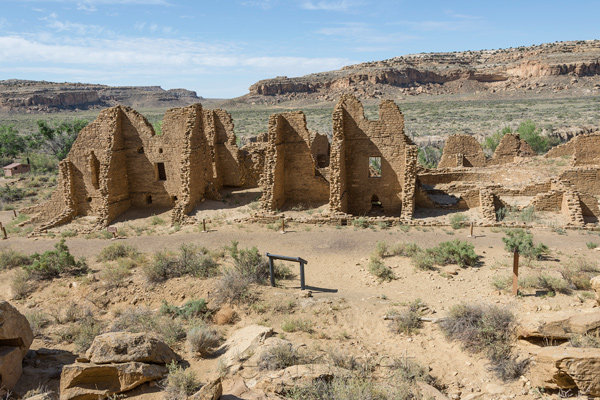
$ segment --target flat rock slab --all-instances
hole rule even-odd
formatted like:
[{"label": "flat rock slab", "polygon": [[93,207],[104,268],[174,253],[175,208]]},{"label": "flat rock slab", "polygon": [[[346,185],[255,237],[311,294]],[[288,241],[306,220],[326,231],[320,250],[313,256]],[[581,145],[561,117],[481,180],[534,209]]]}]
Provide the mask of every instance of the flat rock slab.
[{"label": "flat rock slab", "polygon": [[21,314],[18,310],[7,302],[0,300],[0,341],[4,347],[5,346],[18,347],[21,352],[21,360],[25,357],[30,346],[33,341],[33,333],[26,317]]},{"label": "flat rock slab", "polygon": [[263,343],[265,339],[272,335],[274,329],[258,325],[250,325],[237,331],[219,348],[218,353],[223,353],[221,359],[225,366],[228,368],[232,366],[239,361],[249,356],[254,349]]},{"label": "flat rock slab", "polygon": [[21,349],[17,347],[10,347],[0,346],[0,388],[12,389],[18,382],[22,374],[22,360]]},{"label": "flat rock slab", "polygon": [[64,366],[61,374],[60,385],[60,400],[96,400],[103,397],[128,391],[144,383],[164,378],[168,372],[166,367],[154,364],[148,364],[136,362],[129,362],[120,364],[108,364],[76,363]]},{"label": "flat rock slab", "polygon": [[591,310],[539,313],[528,315],[521,319],[518,334],[519,338],[537,338],[560,339],[568,339],[574,334],[583,334],[595,331],[600,328],[600,309],[591,309]]},{"label": "flat rock slab", "polygon": [[554,390],[563,389],[578,388],[581,394],[585,394],[595,396],[600,396],[600,349],[592,348],[582,348],[564,347],[546,347],[536,351],[533,364],[529,371],[532,387],[541,387]]},{"label": "flat rock slab", "polygon": [[86,358],[96,364],[134,362],[138,362],[158,364],[167,364],[177,359],[177,354],[165,343],[159,339],[151,335],[144,333],[112,332],[97,336],[86,354]]},{"label": "flat rock slab", "polygon": [[351,371],[342,368],[334,367],[328,364],[307,364],[305,365],[297,365],[288,367],[282,370],[271,372],[256,380],[248,382],[248,387],[252,389],[260,389],[264,391],[281,394],[294,387],[305,385],[317,381],[329,381],[335,377],[351,377]]}]

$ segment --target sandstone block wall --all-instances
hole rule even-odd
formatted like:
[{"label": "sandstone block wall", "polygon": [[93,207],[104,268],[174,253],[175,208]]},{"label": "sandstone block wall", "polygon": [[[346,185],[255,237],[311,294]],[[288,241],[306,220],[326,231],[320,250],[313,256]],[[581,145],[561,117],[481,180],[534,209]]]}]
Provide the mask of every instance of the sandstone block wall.
[{"label": "sandstone block wall", "polygon": [[[413,216],[416,169],[416,147],[404,133],[404,117],[393,101],[384,101],[380,104],[379,120],[370,121],[365,118],[362,104],[353,95],[343,95],[333,112],[333,140],[331,146],[331,181],[330,210],[358,215],[366,214],[371,210],[373,198],[379,200],[385,213],[391,215]],[[369,176],[369,157],[379,157],[381,162],[381,177]],[[404,191],[404,185],[413,182],[411,187]],[[403,212],[403,203],[408,209]]]},{"label": "sandstone block wall", "polygon": [[536,154],[526,141],[521,139],[518,134],[507,133],[502,138],[497,148],[496,149],[492,158],[488,163],[491,165],[505,164],[515,162],[520,157],[526,157],[535,156]]},{"label": "sandstone block wall", "polygon": [[545,156],[547,158],[551,158],[563,156],[574,156],[573,163],[574,166],[590,165],[600,165],[600,134],[596,133],[594,134],[589,134],[579,135],[573,138],[568,142],[550,149]]},{"label": "sandstone block wall", "polygon": [[[326,203],[329,199],[329,183],[317,168],[317,161],[313,154],[313,147],[318,150],[318,144],[313,146],[311,135],[307,129],[305,115],[299,111],[271,115],[269,121],[268,142],[265,154],[263,192],[262,204],[263,208],[271,211],[282,208],[286,203],[320,205]],[[316,138],[313,134],[312,139]]]},{"label": "sandstone block wall", "polygon": [[151,125],[142,115],[127,107],[119,106],[102,111],[98,118],[81,131],[68,156],[61,164],[59,187],[48,202],[26,211],[35,213],[34,220],[47,222],[44,228],[67,222],[76,215],[88,215],[97,216],[97,227],[105,227],[115,218],[131,207],[173,207],[172,222],[185,222],[186,216],[202,198],[213,195],[223,184],[242,185],[238,153],[230,117],[220,110],[205,111],[199,103],[188,107],[171,109],[165,113],[161,135],[157,135]]},{"label": "sandstone block wall", "polygon": [[438,165],[438,168],[472,167],[480,167],[486,165],[486,158],[481,146],[477,140],[472,136],[461,134],[456,134],[451,136],[446,140],[442,156]]}]

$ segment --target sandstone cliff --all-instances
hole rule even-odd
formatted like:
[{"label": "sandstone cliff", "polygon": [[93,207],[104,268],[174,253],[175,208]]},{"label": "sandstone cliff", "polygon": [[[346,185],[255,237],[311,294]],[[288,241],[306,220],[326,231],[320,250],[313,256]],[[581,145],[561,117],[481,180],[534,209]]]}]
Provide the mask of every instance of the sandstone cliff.
[{"label": "sandstone cliff", "polygon": [[297,78],[280,77],[258,81],[249,88],[250,93],[239,99],[270,102],[274,99],[283,100],[297,98],[320,100],[331,100],[343,93],[352,92],[362,98],[378,98],[393,95],[411,95],[428,94],[432,95],[466,93],[489,93],[534,91],[534,93],[553,92],[581,88],[581,94],[600,95],[600,40],[552,43],[534,46],[505,49],[405,55],[381,61],[370,62],[348,66],[339,70],[312,74]]},{"label": "sandstone cliff", "polygon": [[164,90],[159,86],[135,87],[113,87],[102,85],[75,83],[56,83],[41,81],[5,80],[0,82],[0,110],[5,110],[18,112],[33,111],[49,112],[57,110],[71,109],[104,108],[120,104],[140,108],[165,107],[180,107],[200,102],[203,98],[197,96],[196,92],[183,89]]}]

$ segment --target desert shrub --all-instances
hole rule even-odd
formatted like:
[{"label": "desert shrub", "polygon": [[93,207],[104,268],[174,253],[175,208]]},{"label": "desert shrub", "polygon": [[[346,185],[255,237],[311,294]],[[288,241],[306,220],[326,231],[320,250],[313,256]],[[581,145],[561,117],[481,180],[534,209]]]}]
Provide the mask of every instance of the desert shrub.
[{"label": "desert shrub", "polygon": [[113,323],[109,330],[114,332],[123,331],[135,333],[142,332],[150,332],[155,333],[164,339],[167,344],[172,344],[186,337],[186,333],[179,320],[170,318],[165,316],[160,316],[156,315],[150,310],[143,308],[129,309],[122,313]]},{"label": "desert shrub", "polygon": [[596,332],[583,334],[572,334],[569,340],[571,347],[594,348],[600,348],[600,333]]},{"label": "desert shrub", "polygon": [[425,305],[418,299],[409,304],[406,308],[400,311],[394,310],[388,313],[388,315],[391,319],[389,326],[394,333],[398,333],[411,334],[417,332],[422,325],[421,317],[422,315],[422,309]]},{"label": "desert shrub", "polygon": [[30,281],[30,275],[28,271],[22,269],[16,271],[11,280],[11,285],[10,285],[14,299],[24,299],[32,288]]},{"label": "desert shrub", "polygon": [[474,246],[467,242],[458,240],[444,242],[433,248],[427,249],[427,253],[433,257],[435,264],[440,265],[453,264],[457,264],[462,267],[476,265],[478,258],[477,254],[474,251]]},{"label": "desert shrub", "polygon": [[512,133],[512,127],[507,126],[486,137],[483,146],[483,148],[487,150],[491,153],[494,153],[501,140],[506,133]]},{"label": "desert shrub", "polygon": [[492,370],[503,380],[515,379],[521,375],[528,364],[527,360],[519,361],[512,353],[513,342],[515,338],[516,319],[513,313],[507,309],[493,305],[471,304],[460,304],[452,307],[447,318],[442,321],[440,326],[449,339],[459,341],[466,350],[476,353],[484,353],[490,360],[492,364]]},{"label": "desert shrub", "polygon": [[530,260],[536,259],[540,259],[543,255],[548,253],[549,249],[545,244],[541,243],[534,246],[533,241],[533,235],[527,231],[520,229],[505,230],[506,237],[502,238],[505,245],[505,250],[512,253],[516,247],[518,253],[524,256]]},{"label": "desert shrub", "polygon": [[167,365],[168,369],[168,375],[162,383],[163,389],[165,393],[165,400],[185,400],[201,388],[201,384],[193,370],[189,369],[185,369],[174,361]]},{"label": "desert shrub", "polygon": [[160,251],[154,254],[153,259],[142,267],[142,271],[148,281],[153,283],[162,282],[172,277],[173,271],[176,270],[178,261],[176,256],[169,252],[164,251]]},{"label": "desert shrub", "polygon": [[413,257],[413,256],[421,251],[420,247],[416,243],[408,242],[402,242],[393,246],[390,251],[392,255],[397,256]]},{"label": "desert shrub", "polygon": [[42,254],[36,253],[31,256],[32,264],[24,267],[30,274],[33,279],[40,280],[46,280],[55,278],[62,274],[75,275],[80,275],[88,272],[87,264],[83,261],[76,261],[69,251],[64,239],[55,244],[55,250],[47,251]]},{"label": "desert shrub", "polygon": [[288,332],[295,332],[300,331],[310,333],[313,331],[313,323],[309,320],[304,319],[300,318],[292,318],[287,315],[282,322],[281,327],[283,331]]},{"label": "desert shrub", "polygon": [[600,273],[600,265],[595,261],[591,261],[584,258],[580,257],[565,264],[560,270],[562,276],[572,289],[579,290],[587,290],[591,289],[590,279]]},{"label": "desert shrub", "polygon": [[10,203],[18,201],[23,199],[26,195],[26,189],[18,187],[6,185],[4,187],[0,187],[0,202],[6,203]]},{"label": "desert shrub", "polygon": [[396,278],[392,270],[384,264],[380,258],[376,256],[372,256],[368,264],[369,272],[376,277],[381,281],[390,281]]},{"label": "desert shrub", "polygon": [[125,244],[119,243],[114,243],[102,249],[97,257],[97,261],[112,261],[116,260],[120,258],[128,258],[133,259],[137,258],[140,254],[138,250],[133,246]]},{"label": "desert shrub", "polygon": [[536,153],[541,154],[547,152],[551,146],[549,142],[548,137],[542,135],[540,127],[536,127],[535,123],[530,120],[527,120],[519,125],[516,132],[519,134],[520,138],[526,141]]},{"label": "desert shrub", "polygon": [[29,390],[23,395],[22,399],[26,400],[29,399],[33,398],[33,397],[42,395],[42,399],[45,400],[55,399],[56,398],[53,391],[42,385],[41,385],[37,387],[39,388]]},{"label": "desert shrub", "polygon": [[357,361],[356,357],[350,354],[346,354],[338,349],[329,349],[327,352],[333,366],[340,368],[343,368],[349,370],[354,370],[359,366],[359,362]]},{"label": "desert shrub", "polygon": [[451,227],[456,230],[462,228],[464,225],[465,221],[467,221],[467,219],[466,215],[460,213],[456,213],[452,215],[449,217]]},{"label": "desert shrub", "polygon": [[0,251],[0,270],[10,269],[31,264],[31,259],[27,256],[10,248]]},{"label": "desert shrub", "polygon": [[380,242],[377,242],[376,247],[374,253],[378,258],[382,258],[388,255],[389,253],[389,246],[386,242],[382,241],[378,241]]},{"label": "desert shrub", "polygon": [[264,350],[260,357],[258,364],[259,368],[263,370],[277,370],[286,368],[295,365],[304,364],[306,357],[299,353],[299,349],[293,346],[292,343],[280,342]]},{"label": "desert shrub", "polygon": [[205,324],[194,326],[189,332],[188,331],[186,342],[188,348],[191,353],[203,356],[209,354],[220,344],[221,336],[217,330]]},{"label": "desert shrub", "polygon": [[[233,259],[234,269],[238,271],[240,275],[247,278],[251,283],[264,284],[269,278],[269,263],[267,258],[260,253],[256,247],[244,249],[238,249],[238,241],[232,241],[231,246],[226,248]],[[275,279],[288,279],[294,276],[288,268],[278,263],[274,265],[274,271]]]},{"label": "desert shrub", "polygon": [[163,315],[178,316],[182,318],[187,320],[195,318],[204,318],[210,316],[210,312],[204,299],[195,300],[193,299],[188,301],[180,307],[174,306],[163,300],[159,313]]},{"label": "desert shrub", "polygon": [[70,301],[63,305],[58,307],[51,310],[51,314],[53,318],[55,323],[60,325],[64,324],[73,323],[92,315],[89,309],[82,307],[74,301]]},{"label": "desert shrub", "polygon": [[394,358],[392,361],[391,369],[397,374],[401,381],[413,383],[418,381],[425,382],[433,386],[436,382],[435,379],[430,375],[428,369],[417,362],[405,357],[398,358]]},{"label": "desert shrub", "polygon": [[76,346],[77,352],[85,352],[91,345],[95,337],[99,335],[102,332],[103,326],[101,322],[97,320],[92,316],[87,316],[79,321],[73,327],[73,341]]},{"label": "desert shrub", "polygon": [[541,274],[536,277],[535,286],[536,288],[550,292],[552,294],[558,293],[569,294],[571,293],[571,288],[570,290],[568,283],[564,279],[546,274]]},{"label": "desert shrub", "polygon": [[126,262],[131,260],[127,259],[120,259],[115,263],[105,264],[104,268],[99,274],[100,279],[104,282],[104,285],[108,288],[113,288],[124,287],[127,283],[127,279],[131,274],[132,263]]},{"label": "desert shrub", "polygon": [[207,249],[186,244],[182,244],[180,247],[180,252],[178,262],[178,268],[180,271],[181,275],[187,274],[199,278],[206,278],[218,275],[219,269],[218,264],[213,257],[212,257]]},{"label": "desert shrub", "polygon": [[411,257],[411,261],[414,267],[420,270],[435,270],[435,259],[430,253],[426,252],[417,252]]},{"label": "desert shrub", "polygon": [[217,304],[232,303],[252,303],[253,297],[249,290],[251,283],[250,279],[242,274],[237,270],[233,268],[224,269],[222,275],[216,283],[215,286],[216,291],[215,300]]},{"label": "desert shrub", "polygon": [[409,384],[399,379],[382,382],[377,381],[367,376],[358,375],[358,376],[345,377],[335,376],[330,381],[320,380],[315,380],[303,385],[298,385],[292,388],[286,395],[287,398],[294,400],[340,400],[344,399],[369,400],[411,400],[419,398],[419,390],[413,387]]},{"label": "desert shrub", "polygon": [[237,316],[236,312],[232,308],[228,306],[224,306],[219,309],[213,316],[213,322],[218,325],[222,325],[231,324],[236,320]]},{"label": "desert shrub", "polygon": [[586,242],[586,245],[588,249],[594,249],[598,246],[597,243],[589,241],[590,242]]},{"label": "desert shrub", "polygon": [[44,327],[46,327],[50,322],[49,316],[41,310],[36,310],[25,314],[35,338],[41,335]]},{"label": "desert shrub", "polygon": [[366,229],[367,228],[370,226],[369,220],[368,219],[363,217],[358,217],[360,218],[357,218],[352,221],[352,225],[356,228]]}]

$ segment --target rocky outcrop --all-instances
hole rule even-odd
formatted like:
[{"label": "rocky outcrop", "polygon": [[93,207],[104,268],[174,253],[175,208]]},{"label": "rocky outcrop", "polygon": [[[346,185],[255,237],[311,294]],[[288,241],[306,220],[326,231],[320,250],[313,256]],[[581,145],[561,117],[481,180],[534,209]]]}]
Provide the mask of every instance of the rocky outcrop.
[{"label": "rocky outcrop", "polygon": [[531,378],[531,383],[532,387],[538,387],[552,390],[563,389],[578,389],[580,394],[586,394],[592,396],[600,396],[600,349],[560,347],[545,347],[538,351],[534,358],[529,374]]},{"label": "rocky outcrop", "polygon": [[94,400],[101,397],[122,393],[132,389],[144,383],[164,378],[169,373],[165,365],[175,360],[177,356],[165,343],[145,333],[112,332],[96,337],[86,355],[87,359],[78,360],[92,362],[77,362],[63,367],[60,380],[60,386],[61,400]]},{"label": "rocky outcrop", "polygon": [[273,334],[273,329],[271,328],[258,325],[250,325],[235,332],[221,347],[217,352],[224,353],[221,357],[221,362],[228,368],[232,366],[240,360],[247,357],[260,345],[264,342],[264,340]]},{"label": "rocky outcrop", "polygon": [[190,396],[189,396],[187,400],[218,400],[221,396],[223,392],[221,378],[216,378],[218,379],[212,381],[205,385],[196,393]]},{"label": "rocky outcrop", "polygon": [[268,392],[282,394],[294,387],[303,386],[319,381],[331,381],[334,377],[343,378],[351,377],[351,372],[345,369],[336,367],[326,364],[307,364],[305,365],[294,365],[281,370],[270,373],[266,375],[256,382],[248,383],[248,387],[252,389],[259,389]]},{"label": "rocky outcrop", "polygon": [[10,390],[16,385],[22,374],[22,362],[33,340],[33,334],[28,320],[15,308],[6,301],[0,301],[0,389]]},{"label": "rocky outcrop", "polygon": [[183,89],[177,89],[165,90],[158,86],[138,87],[113,87],[102,85],[75,83],[56,83],[41,81],[5,80],[0,82],[0,110],[21,111],[49,111],[65,109],[81,109],[107,107],[114,106],[118,104],[137,107],[181,107],[200,102],[202,98],[197,96],[196,92]]},{"label": "rocky outcrop", "polygon": [[111,363],[136,362],[159,364],[168,364],[177,359],[176,353],[165,343],[157,338],[144,333],[114,332],[110,332],[96,337],[85,355],[92,363],[101,364]]},{"label": "rocky outcrop", "polygon": [[[330,100],[344,93],[352,93],[367,98],[382,98],[389,94],[402,95],[471,93],[488,92],[495,93],[502,90],[553,90],[557,87],[564,91],[566,81],[553,86],[552,79],[569,76],[574,79],[582,77],[595,77],[600,75],[600,40],[553,43],[506,49],[405,55],[381,61],[370,62],[347,66],[337,70],[290,78],[285,76],[262,80],[249,87],[249,94],[239,99],[253,101],[275,97],[283,100],[297,98],[312,98]],[[589,90],[595,90],[594,83],[587,82]]]},{"label": "rocky outcrop", "polygon": [[94,400],[130,390],[144,383],[164,378],[168,371],[165,366],[135,362],[128,362],[119,364],[112,363],[99,365],[90,363],[76,363],[63,367],[60,380],[60,400]]},{"label": "rocky outcrop", "polygon": [[520,327],[518,331],[519,337],[524,338],[566,339],[568,339],[574,334],[584,334],[590,332],[594,332],[600,329],[600,310],[594,309],[592,310],[555,312],[549,313],[538,313],[534,315],[529,315],[520,322]]}]

